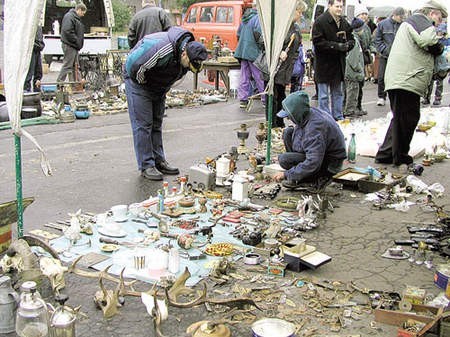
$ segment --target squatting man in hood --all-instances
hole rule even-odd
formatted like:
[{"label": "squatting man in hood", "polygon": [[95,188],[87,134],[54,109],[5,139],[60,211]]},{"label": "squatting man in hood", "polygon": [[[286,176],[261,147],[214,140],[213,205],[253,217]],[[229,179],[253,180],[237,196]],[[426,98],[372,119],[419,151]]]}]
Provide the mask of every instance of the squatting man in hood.
[{"label": "squatting man in hood", "polygon": [[285,171],[276,173],[273,178],[278,181],[282,181],[283,186],[290,189],[309,188],[322,189],[330,180],[331,176],[340,171],[346,155],[344,135],[331,115],[317,108],[310,107],[308,95],[302,90],[291,94],[281,102],[283,109],[276,116],[288,119],[295,124],[284,129],[283,134],[283,141],[287,152],[278,155],[278,162]]}]

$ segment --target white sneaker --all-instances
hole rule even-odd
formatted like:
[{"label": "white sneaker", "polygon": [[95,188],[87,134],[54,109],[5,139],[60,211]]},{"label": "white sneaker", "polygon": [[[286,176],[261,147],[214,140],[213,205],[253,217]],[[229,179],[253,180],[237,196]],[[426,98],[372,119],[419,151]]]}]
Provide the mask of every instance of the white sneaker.
[{"label": "white sneaker", "polygon": [[377,101],[377,106],[385,106],[385,99],[381,98],[380,97]]}]

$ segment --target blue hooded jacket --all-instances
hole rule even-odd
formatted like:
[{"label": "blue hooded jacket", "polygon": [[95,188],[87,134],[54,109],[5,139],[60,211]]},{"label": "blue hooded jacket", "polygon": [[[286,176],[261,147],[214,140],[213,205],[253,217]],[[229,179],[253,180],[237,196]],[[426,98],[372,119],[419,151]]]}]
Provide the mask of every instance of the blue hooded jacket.
[{"label": "blue hooded jacket", "polygon": [[258,42],[255,37],[255,32],[257,36],[261,34],[261,28],[258,15],[256,10],[252,9],[244,16],[240,25],[238,29],[237,34],[239,41],[234,54],[234,58],[246,60],[253,62],[256,59],[260,52],[260,49],[257,43]]},{"label": "blue hooded jacket", "polygon": [[146,87],[152,93],[156,95],[163,95],[168,92],[173,84],[187,73],[188,68],[183,68],[180,61],[182,52],[188,42],[195,40],[193,35],[188,31],[179,27],[171,27],[168,31],[150,34],[141,39],[131,51],[127,57],[125,64],[125,77],[130,78],[136,83]]},{"label": "blue hooded jacket", "polygon": [[287,180],[301,181],[319,172],[324,162],[328,164],[328,170],[333,173],[337,173],[341,169],[343,161],[346,157],[345,140],[344,136],[338,125],[331,115],[317,108],[301,109],[294,100],[290,102],[286,98],[282,104],[289,117],[295,124],[294,130],[292,134],[292,151],[300,153],[305,153],[306,159],[284,173]]}]

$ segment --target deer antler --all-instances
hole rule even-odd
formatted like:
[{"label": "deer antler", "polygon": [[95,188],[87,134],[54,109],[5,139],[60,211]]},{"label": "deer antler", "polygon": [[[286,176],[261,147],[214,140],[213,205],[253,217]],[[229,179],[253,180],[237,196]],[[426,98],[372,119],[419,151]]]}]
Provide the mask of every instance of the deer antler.
[{"label": "deer antler", "polygon": [[105,318],[110,318],[117,314],[118,310],[117,308],[120,306],[118,299],[119,287],[116,288],[116,290],[107,290],[104,286],[103,281],[104,275],[108,275],[108,271],[111,266],[108,266],[104,271],[100,272],[99,283],[101,290],[96,292],[94,299],[95,302],[101,309]]},{"label": "deer antler", "polygon": [[183,303],[177,302],[177,297],[181,295],[190,294],[194,292],[194,290],[189,288],[184,285],[186,281],[191,275],[188,268],[186,267],[184,272],[176,279],[169,291],[166,287],[165,291],[167,299],[170,305],[181,308],[189,308],[201,304],[205,302],[206,296],[207,288],[205,284],[203,284],[203,290],[200,292],[198,297],[192,301]]},{"label": "deer antler", "polygon": [[[68,269],[68,273],[73,273],[80,276],[92,278],[98,278],[100,277],[102,272],[92,271],[88,271],[77,268],[76,265],[82,258],[84,256],[80,256],[74,261]],[[107,273],[103,273],[102,278],[103,278],[110,281],[115,282],[120,284],[121,280]],[[124,281],[122,280],[125,286],[130,286],[130,288],[133,284],[137,282],[137,280],[129,281]]]}]

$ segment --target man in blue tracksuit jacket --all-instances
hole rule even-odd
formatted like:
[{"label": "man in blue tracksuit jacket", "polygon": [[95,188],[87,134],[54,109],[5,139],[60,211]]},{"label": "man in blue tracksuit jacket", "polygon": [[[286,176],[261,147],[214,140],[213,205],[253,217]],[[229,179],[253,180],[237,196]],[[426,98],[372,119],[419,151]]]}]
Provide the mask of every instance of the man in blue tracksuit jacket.
[{"label": "man in blue tracksuit jacket", "polygon": [[283,110],[278,113],[278,117],[283,118],[288,117],[296,126],[284,129],[283,138],[286,152],[278,156],[279,165],[286,171],[275,174],[274,179],[279,181],[283,180],[282,185],[287,188],[296,188],[313,185],[321,189],[323,183],[328,182],[330,177],[341,170],[343,162],[346,157],[345,142],[344,136],[339,126],[331,115],[322,110],[310,107],[308,95],[303,91],[296,91],[282,101]]},{"label": "man in blue tracksuit jacket", "polygon": [[144,178],[151,180],[163,180],[163,174],[179,174],[178,168],[172,167],[166,162],[162,139],[162,124],[165,107],[166,94],[174,83],[185,75],[189,69],[194,72],[200,71],[202,62],[207,58],[206,48],[200,43],[195,41],[193,36],[190,32],[179,27],[171,27],[168,31],[149,34],[139,41],[129,54],[126,60],[124,72],[125,84],[129,114],[132,127],[135,152],[139,170]]}]

